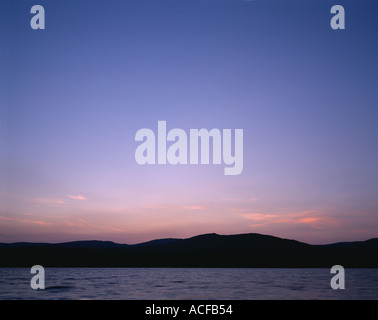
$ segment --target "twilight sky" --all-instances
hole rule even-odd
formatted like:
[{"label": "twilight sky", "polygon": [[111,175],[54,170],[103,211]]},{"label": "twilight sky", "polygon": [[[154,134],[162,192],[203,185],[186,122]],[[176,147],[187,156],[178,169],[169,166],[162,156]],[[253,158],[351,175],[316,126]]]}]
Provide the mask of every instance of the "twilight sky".
[{"label": "twilight sky", "polygon": [[[0,12],[0,242],[32,241],[55,242],[92,239],[131,243],[166,237],[187,237],[210,232],[225,234],[256,232],[317,244],[341,241],[364,240],[378,235],[378,1],[322,1],[222,0],[163,0],[57,1],[1,0]],[[240,175],[229,176],[223,175],[224,165],[137,165],[134,155],[137,145],[135,134],[141,128],[151,128],[157,135],[158,120],[167,121],[167,129],[236,129],[244,129],[244,169]],[[30,8],[36,4],[44,5],[46,15],[46,30],[32,30]],[[335,4],[344,5],[346,30],[332,30],[330,8]]]}]

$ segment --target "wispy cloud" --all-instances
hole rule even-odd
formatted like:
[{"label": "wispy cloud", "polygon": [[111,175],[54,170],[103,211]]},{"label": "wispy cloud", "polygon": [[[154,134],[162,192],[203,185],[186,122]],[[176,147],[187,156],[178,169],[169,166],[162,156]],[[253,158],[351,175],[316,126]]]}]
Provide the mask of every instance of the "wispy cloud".
[{"label": "wispy cloud", "polygon": [[188,210],[205,210],[206,208],[205,206],[199,205],[167,205],[155,204],[151,204],[149,205],[143,205],[143,208],[150,209],[159,209],[174,210],[176,211],[181,209]]},{"label": "wispy cloud", "polygon": [[124,229],[112,226],[102,225],[97,224],[99,223],[93,223],[85,219],[81,218],[76,218],[72,219],[66,219],[64,223],[66,225],[72,228],[72,227],[77,228],[81,230],[81,232],[86,233],[91,232],[89,233],[98,232],[108,231],[115,232],[124,232]]},{"label": "wispy cloud", "polygon": [[254,227],[266,226],[272,224],[285,224],[296,225],[300,224],[303,225],[307,225],[315,229],[321,229],[326,226],[332,225],[334,226],[338,224],[338,221],[334,217],[330,217],[320,212],[312,211],[300,211],[302,212],[290,213],[274,214],[254,213],[234,213],[234,215],[240,216],[246,219],[253,221],[254,223],[249,226]]},{"label": "wispy cloud", "polygon": [[34,224],[36,224],[42,226],[51,226],[52,224],[53,223],[41,220],[37,220],[22,218],[8,217],[4,217],[0,216],[0,220],[4,221],[21,223]]},{"label": "wispy cloud", "polygon": [[275,214],[271,214],[255,213],[245,213],[243,214],[235,214],[250,220],[260,221],[261,220],[270,220],[278,218],[279,216]]},{"label": "wispy cloud", "polygon": [[82,195],[67,195],[68,198],[76,200],[87,200],[86,197],[85,197]]},{"label": "wispy cloud", "polygon": [[324,218],[318,217],[307,217],[299,219],[298,218],[297,222],[302,223],[306,223],[310,224],[316,222],[324,220]]},{"label": "wispy cloud", "polygon": [[66,204],[64,200],[57,198],[34,198],[36,199],[32,199],[34,206],[62,206]]}]

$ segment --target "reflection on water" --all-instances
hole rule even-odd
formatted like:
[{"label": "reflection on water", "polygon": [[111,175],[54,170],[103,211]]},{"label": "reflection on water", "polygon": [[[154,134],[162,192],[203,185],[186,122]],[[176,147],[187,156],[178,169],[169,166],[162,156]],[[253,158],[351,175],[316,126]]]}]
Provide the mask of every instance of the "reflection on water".
[{"label": "reflection on water", "polygon": [[229,300],[278,299],[378,299],[378,269],[345,269],[345,290],[333,290],[330,286],[330,280],[334,275],[330,273],[330,269],[277,269],[233,268],[45,268],[45,290],[33,290],[30,286],[30,281],[33,275],[28,268],[0,268],[0,299],[132,299],[163,299],[176,300],[204,299]]}]

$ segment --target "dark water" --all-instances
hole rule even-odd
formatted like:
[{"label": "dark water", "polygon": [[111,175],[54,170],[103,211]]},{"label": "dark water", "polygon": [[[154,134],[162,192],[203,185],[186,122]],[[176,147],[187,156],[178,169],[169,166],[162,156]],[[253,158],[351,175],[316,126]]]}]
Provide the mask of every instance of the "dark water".
[{"label": "dark water", "polygon": [[333,290],[330,285],[330,280],[335,275],[330,273],[330,269],[273,269],[193,268],[45,268],[45,290],[33,290],[30,285],[30,281],[33,276],[28,268],[0,268],[0,299],[136,299],[140,300],[151,299],[188,300],[193,299],[242,300],[265,299],[378,299],[378,269],[345,269],[345,290]]}]

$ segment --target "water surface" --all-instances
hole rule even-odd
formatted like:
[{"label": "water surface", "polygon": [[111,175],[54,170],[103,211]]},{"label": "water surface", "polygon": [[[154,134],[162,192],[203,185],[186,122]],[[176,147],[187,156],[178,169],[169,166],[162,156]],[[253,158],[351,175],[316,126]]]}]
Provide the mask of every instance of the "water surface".
[{"label": "water surface", "polygon": [[222,300],[287,299],[378,299],[378,269],[345,269],[345,290],[333,290],[330,285],[330,280],[335,275],[330,273],[330,269],[230,268],[45,268],[45,290],[32,290],[29,282],[33,276],[28,268],[0,268],[0,299],[109,299],[113,300],[128,299],[148,300],[152,299],[171,300],[213,299]]}]

